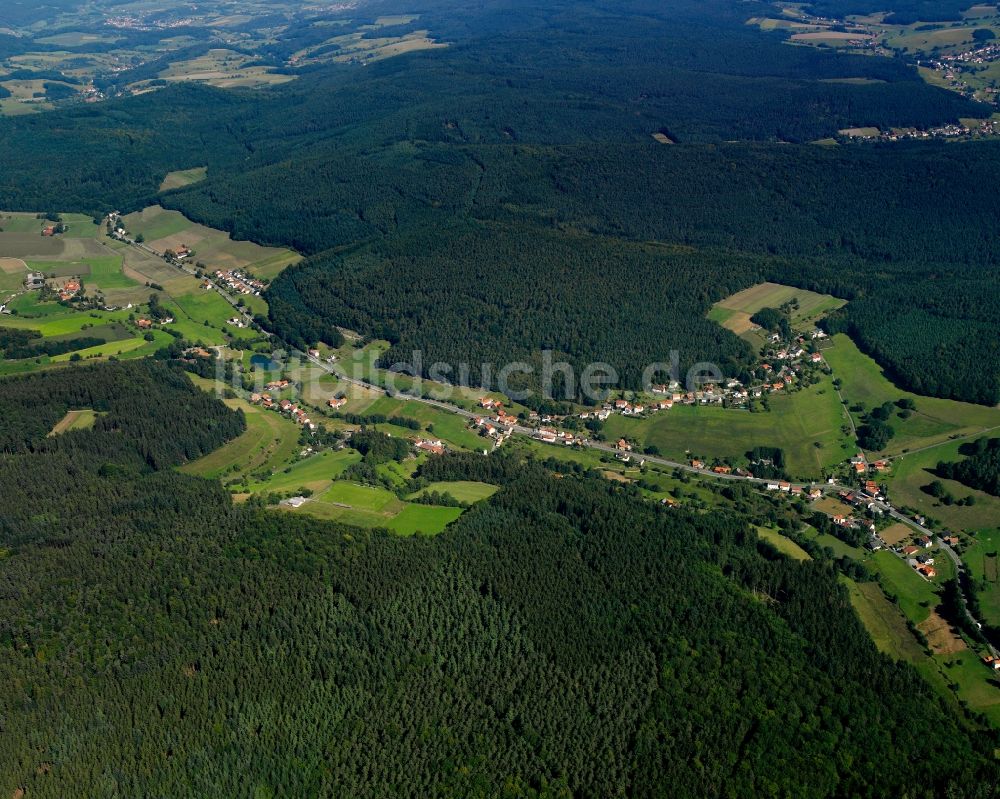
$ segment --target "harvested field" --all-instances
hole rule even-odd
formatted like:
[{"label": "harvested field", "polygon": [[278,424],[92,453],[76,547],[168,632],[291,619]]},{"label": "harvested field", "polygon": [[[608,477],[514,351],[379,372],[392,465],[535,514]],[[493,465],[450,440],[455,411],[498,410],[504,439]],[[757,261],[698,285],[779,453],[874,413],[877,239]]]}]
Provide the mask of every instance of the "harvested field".
[{"label": "harvested field", "polygon": [[0,257],[0,271],[1,271],[7,274],[17,274],[28,270],[26,262],[18,258]]},{"label": "harvested field", "polygon": [[931,611],[927,619],[919,623],[917,627],[925,636],[934,654],[951,654],[966,650],[967,646],[962,638],[955,633],[947,621],[935,611]]},{"label": "harvested field", "polygon": [[911,528],[902,523],[896,523],[882,531],[881,536],[888,546],[894,546],[909,537],[914,532]]}]

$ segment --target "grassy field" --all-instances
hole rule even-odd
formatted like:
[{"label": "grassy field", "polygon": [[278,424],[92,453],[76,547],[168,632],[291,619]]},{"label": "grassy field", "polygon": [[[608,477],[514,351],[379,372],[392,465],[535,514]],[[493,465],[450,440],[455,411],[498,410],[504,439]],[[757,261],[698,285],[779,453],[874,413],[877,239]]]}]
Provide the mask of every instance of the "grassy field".
[{"label": "grassy field", "polygon": [[53,428],[49,434],[50,437],[62,434],[70,431],[91,429],[94,425],[98,416],[102,414],[91,409],[70,410]]},{"label": "grassy field", "polygon": [[790,539],[781,534],[778,530],[770,527],[757,526],[757,532],[760,539],[767,542],[773,546],[780,552],[795,560],[802,561],[811,559],[807,552]]},{"label": "grassy field", "polygon": [[329,62],[344,63],[358,61],[367,63],[421,50],[435,49],[447,47],[447,44],[435,41],[426,30],[417,30],[398,37],[373,37],[370,32],[382,25],[363,26],[354,32],[333,37],[316,46],[307,48],[295,54],[295,60],[300,64],[313,64]]},{"label": "grassy field", "polygon": [[159,188],[159,192],[163,192],[192,185],[201,181],[207,177],[207,167],[197,167],[189,169],[173,171],[167,174],[164,178]]},{"label": "grassy field", "polygon": [[40,272],[51,277],[80,277],[88,293],[94,293],[94,289],[99,289],[106,294],[116,289],[128,289],[136,287],[139,283],[123,273],[123,262],[120,255],[109,249],[107,254],[100,257],[87,257],[74,261],[27,258],[26,263],[29,270]]},{"label": "grassy field", "polygon": [[777,308],[795,298],[799,306],[790,316],[794,329],[803,330],[811,328],[815,321],[831,311],[844,305],[845,301],[834,297],[776,283],[762,283],[749,288],[716,303],[708,313],[708,318],[746,339],[756,346],[760,346],[764,340],[755,330],[756,326],[750,320],[752,315],[766,307]]},{"label": "grassy field", "polygon": [[416,419],[422,423],[427,434],[441,439],[454,447],[466,449],[479,450],[490,445],[468,426],[465,419],[457,415],[414,400],[405,400],[383,396],[368,406],[364,412],[368,414],[378,414],[390,417],[402,417]]},{"label": "grassy field", "polygon": [[431,535],[443,531],[447,525],[459,518],[462,512],[461,508],[442,507],[413,504],[407,506],[389,521],[387,528],[400,535],[407,536],[417,534]]},{"label": "grassy field", "polygon": [[[909,662],[957,714],[961,715],[958,697],[974,697],[979,703],[976,709],[985,709],[993,704],[995,698],[983,691],[988,679],[988,672],[980,664],[978,669],[949,669],[946,673],[944,664],[955,660],[955,655],[933,657],[927,653],[907,626],[905,618],[898,607],[886,598],[877,583],[856,583],[848,578],[840,577],[847,590],[852,606],[879,650],[896,659]],[[956,679],[960,686],[957,697],[950,686]],[[1000,718],[992,715],[991,720],[994,726],[1000,726]],[[964,652],[959,659],[964,660],[970,653]]]},{"label": "grassy field", "polygon": [[[956,530],[977,530],[1000,525],[1000,499],[984,492],[969,488],[958,482],[937,477],[933,472],[939,461],[953,462],[966,459],[958,452],[963,442],[952,441],[928,450],[905,455],[894,462],[891,476],[886,480],[893,503],[915,509],[921,513],[939,520],[946,527]],[[956,499],[963,499],[969,496],[975,497],[975,505],[945,505],[922,489],[935,480],[939,480]]]},{"label": "grassy field", "polygon": [[744,410],[726,409],[716,406],[679,406],[640,420],[617,415],[611,416],[605,424],[605,438],[615,440],[622,436],[641,442],[642,446],[655,445],[663,456],[676,460],[685,460],[687,451],[702,458],[730,458],[743,462],[747,452],[756,446],[775,446],[784,449],[788,472],[794,477],[802,479],[821,478],[826,470],[845,459],[855,448],[852,438],[843,432],[846,414],[828,378],[815,385],[790,394],[775,394],[770,397],[770,412],[751,413]]},{"label": "grassy field", "polygon": [[1000,691],[997,687],[995,673],[987,669],[982,663],[978,654],[971,650],[945,655],[935,655],[934,659],[941,667],[943,674],[951,681],[958,685],[958,696],[968,702],[971,708],[984,714],[990,721],[994,727],[1000,727]]},{"label": "grassy field", "polygon": [[978,592],[979,599],[985,621],[1000,627],[1000,528],[994,528],[977,532],[971,546],[966,549],[962,556],[975,580],[986,582],[986,587]]},{"label": "grassy field", "polygon": [[979,28],[989,28],[998,33],[996,24],[980,20],[973,24],[958,27],[944,26],[931,30],[918,30],[919,26],[908,26],[889,36],[888,40],[890,47],[902,49],[911,52],[925,52],[939,47],[946,52],[964,49],[973,44],[973,31]]},{"label": "grassy field", "polygon": [[[197,460],[181,467],[182,472],[199,476],[222,479],[224,483],[243,480],[249,475],[264,469],[275,471],[285,468],[299,450],[298,441],[299,431],[296,424],[279,414],[261,409],[242,400],[225,400],[231,408],[243,410],[247,421],[247,430],[241,435],[220,448]],[[208,381],[194,380],[201,387],[211,390],[214,384]]]},{"label": "grassy field", "polygon": [[841,582],[847,587],[851,603],[879,650],[895,658],[913,663],[928,657],[923,648],[908,627],[905,618],[898,607],[887,599],[876,582],[857,583],[847,578],[841,578]]},{"label": "grassy field", "polygon": [[83,359],[116,357],[127,359],[151,355],[174,340],[165,331],[157,329],[151,332],[152,341],[147,341],[144,333],[127,320],[131,311],[78,311],[53,302],[38,303],[38,292],[28,292],[16,298],[8,306],[17,311],[17,315],[4,316],[0,322],[5,327],[36,330],[46,339],[63,340],[85,337],[101,338],[102,344],[53,356],[14,362],[6,362],[0,365],[0,373],[9,374],[33,370],[70,361],[78,356]]},{"label": "grassy field", "polygon": [[[896,435],[882,454],[895,455],[912,448],[947,441],[950,436],[965,435],[1000,426],[1000,409],[945,399],[925,397],[902,390],[893,384],[874,360],[860,351],[847,335],[839,334],[832,338],[833,346],[824,350],[823,355],[837,377],[841,379],[843,396],[850,406],[860,404],[866,409],[904,398],[913,399],[917,409],[908,420],[894,416],[890,423],[896,431]],[[856,421],[860,422],[860,414],[855,414]]]},{"label": "grassy field", "polygon": [[212,49],[205,54],[189,60],[173,62],[158,76],[170,82],[193,82],[202,83],[220,88],[249,88],[281,84],[294,80],[294,76],[275,73],[265,66],[247,66],[256,59],[252,56],[226,49]]},{"label": "grassy field", "polygon": [[301,493],[301,489],[307,489],[315,493],[321,493],[329,489],[336,478],[340,477],[347,468],[361,460],[361,454],[354,450],[344,449],[339,451],[327,450],[294,462],[264,481],[250,482],[249,489],[252,493],[271,492],[294,492]]},{"label": "grassy field", "polygon": [[916,624],[925,620],[934,606],[938,604],[938,596],[933,585],[920,576],[901,559],[893,553],[883,550],[872,554],[866,563],[880,575],[887,592],[897,597],[899,606],[905,616]]},{"label": "grassy field", "polygon": [[452,481],[450,482],[438,482],[430,484],[424,489],[410,497],[410,500],[430,492],[447,493],[462,502],[474,503],[488,498],[498,491],[497,487],[486,483],[470,481]]},{"label": "grassy field", "polygon": [[858,560],[862,560],[866,557],[866,552],[859,548],[846,543],[835,537],[826,533],[820,534],[815,528],[808,526],[805,531],[806,537],[810,538],[820,545],[833,551],[835,557],[848,557]]},{"label": "grassy field", "polygon": [[384,489],[345,481],[334,481],[327,490],[314,497],[294,512],[303,513],[362,527],[383,527],[399,535],[436,534],[461,515],[463,509],[409,503],[401,500],[393,493]]},{"label": "grassy field", "polygon": [[287,266],[300,260],[299,255],[288,249],[264,247],[248,241],[233,241],[227,233],[200,225],[189,220],[177,211],[166,210],[157,204],[123,217],[123,224],[133,236],[140,234],[144,236],[146,245],[159,252],[186,246],[195,252],[192,260],[203,263],[210,269],[217,270],[244,269],[264,279],[271,279]]}]

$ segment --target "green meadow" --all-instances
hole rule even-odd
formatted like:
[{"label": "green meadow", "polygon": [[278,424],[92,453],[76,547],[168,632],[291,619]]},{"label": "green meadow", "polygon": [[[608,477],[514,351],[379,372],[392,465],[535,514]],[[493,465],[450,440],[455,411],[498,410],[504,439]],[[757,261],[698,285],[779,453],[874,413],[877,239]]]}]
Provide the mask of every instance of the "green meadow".
[{"label": "green meadow", "polygon": [[387,528],[400,535],[407,536],[417,534],[435,534],[444,530],[447,525],[458,519],[463,511],[459,508],[412,504],[407,506],[389,521]]},{"label": "green meadow", "polygon": [[348,467],[361,460],[361,454],[354,450],[344,449],[336,451],[329,450],[307,456],[276,472],[266,480],[250,483],[249,490],[254,493],[265,492],[299,492],[302,488],[315,492],[321,492],[329,488],[335,479],[341,476]]},{"label": "green meadow", "polygon": [[[1000,528],[994,528],[977,532],[971,545],[961,554],[972,576],[980,583],[978,596],[985,622],[1000,626]],[[1000,521],[1000,516],[993,521]]]},{"label": "green meadow", "polygon": [[193,261],[214,270],[244,269],[265,280],[271,280],[285,268],[301,259],[292,249],[265,247],[249,241],[238,241],[231,239],[228,233],[192,222],[179,212],[165,209],[157,204],[123,217],[123,224],[132,236],[142,235],[147,246],[159,252],[186,246],[194,252]]},{"label": "green meadow", "polygon": [[775,528],[761,526],[757,526],[756,529],[760,539],[767,542],[780,552],[794,560],[803,561],[811,559],[807,552],[792,540],[783,535]]},{"label": "green meadow", "polygon": [[[925,450],[904,455],[893,461],[891,476],[886,479],[892,499],[896,505],[905,506],[938,520],[946,527],[955,530],[977,530],[1000,525],[1000,499],[985,492],[970,488],[959,482],[938,477],[934,472],[939,461],[954,462],[966,459],[959,451],[964,441],[949,441],[941,445]],[[946,505],[923,489],[935,480],[939,480],[955,499],[964,499],[971,496],[976,500],[974,505]]]},{"label": "green meadow", "polygon": [[294,512],[303,513],[367,528],[380,527],[385,528],[399,535],[436,534],[461,515],[463,509],[410,503],[402,501],[394,494],[386,489],[339,480],[334,482],[327,490],[312,498]]},{"label": "green meadow", "polygon": [[425,488],[410,497],[412,499],[425,494],[433,492],[449,494],[459,501],[471,504],[488,498],[498,491],[497,487],[486,483],[470,481],[433,482]]},{"label": "green meadow", "polygon": [[207,167],[198,167],[184,170],[178,170],[170,172],[165,176],[159,188],[159,192],[163,192],[192,185],[203,180],[207,177]]},{"label": "green meadow", "polygon": [[[242,400],[226,400],[227,405],[244,413],[248,426],[243,434],[214,451],[180,468],[182,472],[200,476],[222,479],[224,483],[248,481],[249,475],[265,470],[273,474],[289,465],[296,454],[301,448],[298,443],[299,429],[295,423],[279,414],[252,405]],[[214,382],[194,378],[195,383],[206,390],[214,390]]]},{"label": "green meadow", "polygon": [[479,436],[477,432],[469,428],[466,419],[453,413],[413,400],[383,396],[367,406],[364,413],[372,415],[384,415],[390,418],[399,417],[415,419],[422,423],[425,435],[439,438],[454,447],[465,449],[478,450],[492,446],[490,442]]},{"label": "green meadow", "polygon": [[849,434],[845,433],[846,414],[828,377],[818,383],[795,392],[772,394],[769,399],[770,411],[752,412],[715,406],[676,406],[669,410],[655,413],[644,419],[636,419],[615,414],[607,420],[603,433],[608,441],[623,437],[640,442],[641,446],[655,445],[664,457],[681,461],[688,457],[687,453],[710,460],[714,458],[743,461],[747,452],[756,446],[775,446],[784,450],[788,472],[797,479],[818,479],[829,469],[853,453],[855,446]]},{"label": "green meadow", "polygon": [[[839,334],[832,337],[833,346],[824,350],[823,355],[833,372],[842,382],[842,394],[850,407],[860,403],[867,411],[886,402],[895,402],[902,398],[912,399],[917,408],[907,420],[894,414],[890,422],[896,433],[883,454],[896,455],[913,448],[946,441],[952,436],[968,435],[990,428],[1000,427],[1000,409],[952,400],[920,396],[903,390],[893,384],[874,360],[860,351],[855,343],[846,335]],[[854,413],[855,419],[859,424],[861,413]]]},{"label": "green meadow", "polygon": [[887,592],[896,597],[900,608],[906,617],[916,624],[923,621],[928,617],[930,610],[938,604],[938,596],[934,585],[919,575],[903,560],[892,552],[882,550],[871,555],[866,563],[880,575]]}]

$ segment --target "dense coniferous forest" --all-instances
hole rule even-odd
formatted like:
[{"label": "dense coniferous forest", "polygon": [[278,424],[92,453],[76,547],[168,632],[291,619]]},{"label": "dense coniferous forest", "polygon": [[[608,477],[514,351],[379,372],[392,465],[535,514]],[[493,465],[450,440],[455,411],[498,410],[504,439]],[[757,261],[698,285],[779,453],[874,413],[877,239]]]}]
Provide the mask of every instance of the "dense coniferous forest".
[{"label": "dense coniferous forest", "polygon": [[[382,359],[387,364],[404,364],[425,375],[436,361],[454,366],[447,379],[495,386],[499,370],[508,363],[521,360],[532,368],[532,376],[511,376],[511,388],[538,388],[543,364],[536,351],[550,350],[552,362],[569,361],[578,377],[588,363],[600,361],[614,366],[624,386],[641,387],[643,367],[654,362],[669,363],[671,350],[680,350],[680,369],[685,372],[697,362],[712,361],[736,375],[753,354],[744,342],[703,318],[691,317],[690,308],[710,305],[767,271],[762,258],[735,256],[725,260],[685,248],[634,244],[604,237],[563,235],[546,229],[489,222],[454,231],[435,230],[390,240],[366,252],[346,258],[320,256],[284,279],[267,295],[272,302],[281,299],[274,316],[278,323],[291,316],[283,304],[306,309],[318,319],[335,319],[346,327],[387,339],[394,345]],[[576,396],[579,390],[567,385],[557,397]],[[460,364],[471,366],[468,378],[461,376]],[[291,342],[303,347],[306,342],[294,337]]]},{"label": "dense coniferous forest", "polygon": [[959,481],[966,485],[1000,497],[1000,438],[983,438],[962,446],[963,453],[970,455],[967,459],[957,462],[938,462],[935,472],[938,476]]},{"label": "dense coniferous forest", "polygon": [[[42,797],[75,795],[588,796],[990,796],[998,780],[989,736],[971,734],[952,717],[914,671],[879,654],[855,617],[830,563],[796,563],[759,544],[746,519],[731,513],[697,514],[646,504],[635,490],[572,469],[556,479],[542,465],[506,457],[453,456],[430,460],[422,471],[427,480],[481,479],[502,487],[436,539],[404,539],[264,509],[254,502],[235,507],[217,483],[178,474],[169,467],[240,432],[241,418],[195,389],[172,368],[153,362],[67,370],[0,383],[5,432],[0,455],[0,677],[4,690],[0,734],[0,791]],[[67,408],[85,403],[108,409],[97,428],[46,438],[47,426]],[[164,393],[164,402],[144,402],[150,380]]]},{"label": "dense coniferous forest", "polygon": [[[431,313],[404,298],[413,289],[427,302],[440,298],[436,270],[447,253],[455,291],[476,299],[484,319],[505,318],[504,339],[533,352],[553,341],[575,359],[602,358],[626,373],[640,365],[615,361],[651,354],[621,341],[648,341],[656,324],[664,334],[652,360],[663,360],[674,346],[694,359],[715,348],[720,361],[739,356],[740,342],[702,323],[720,285],[742,288],[763,276],[851,299],[838,321],[908,389],[985,403],[1000,401],[1000,350],[994,332],[998,302],[997,194],[982,189],[1000,181],[996,143],[818,147],[807,143],[849,125],[930,125],[989,114],[989,109],[922,82],[914,69],[897,61],[787,46],[780,35],[745,26],[746,18],[766,7],[751,3],[632,0],[509,4],[422,0],[419,23],[451,46],[352,69],[340,66],[304,71],[290,85],[253,93],[183,85],[135,98],[0,122],[0,208],[131,209],[157,201],[234,235],[323,255],[278,280],[272,291],[272,325],[288,341],[337,340],[336,325],[354,321],[368,332],[397,329],[399,352],[425,346],[428,335],[409,335],[406,315]],[[497,236],[492,221],[505,223],[512,270],[529,281],[538,273],[535,242],[580,250],[570,261],[588,261],[606,245],[590,235],[629,242],[654,241],[697,248],[676,281],[665,280],[628,324],[596,332],[613,342],[567,341],[567,319],[615,316],[610,292],[568,291],[552,321],[508,313],[500,288],[489,298],[463,276],[479,273],[463,252],[479,252]],[[435,325],[436,353],[489,361],[499,340],[443,318]],[[208,166],[207,182],[156,197],[164,173],[196,164]],[[387,299],[359,309],[344,288],[383,281]],[[272,58],[321,32],[305,22],[276,43]],[[544,275],[538,288],[543,296],[563,287]],[[678,143],[664,146],[650,137],[659,131]],[[848,78],[871,78],[867,84],[836,82]],[[449,341],[467,340],[460,353]]]}]

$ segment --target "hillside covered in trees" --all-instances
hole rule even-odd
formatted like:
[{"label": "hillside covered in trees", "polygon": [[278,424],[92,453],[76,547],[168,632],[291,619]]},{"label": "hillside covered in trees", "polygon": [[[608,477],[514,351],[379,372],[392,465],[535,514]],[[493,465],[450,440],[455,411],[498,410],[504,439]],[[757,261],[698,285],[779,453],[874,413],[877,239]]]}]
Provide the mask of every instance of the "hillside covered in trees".
[{"label": "hillside covered in trees", "polygon": [[[983,189],[1000,181],[996,142],[821,147],[808,143],[854,125],[924,127],[989,114],[990,109],[923,82],[915,70],[899,61],[787,46],[780,32],[764,33],[744,24],[764,4],[644,0],[575,2],[420,0],[418,23],[450,46],[355,68],[333,66],[297,72],[298,80],[272,90],[244,92],[183,85],[135,98],[0,122],[0,208],[136,209],[155,200],[243,238],[293,247],[315,257],[277,280],[271,294],[273,328],[293,344],[336,336],[335,325],[357,324],[365,333],[392,332],[399,352],[428,347],[431,325],[418,329],[409,318],[432,313],[412,303],[442,300],[441,258],[447,253],[450,291],[475,303],[480,316],[460,321],[445,313],[433,324],[434,352],[478,362],[490,360],[501,342],[519,353],[554,346],[575,360],[604,359],[626,374],[641,368],[632,358],[663,360],[676,348],[687,361],[740,359],[741,342],[702,323],[723,287],[743,288],[763,277],[851,299],[836,322],[911,390],[990,404],[1000,401],[1000,348],[995,335],[1000,293],[997,194]],[[560,278],[560,265],[540,262],[539,251],[575,252],[568,262],[590,264],[610,247],[628,251],[650,242],[693,248],[674,278],[663,274],[642,297],[580,288],[595,272]],[[521,286],[488,292],[471,278],[483,273],[470,257],[496,243],[496,224],[505,225],[505,269],[560,303],[550,318],[526,308]],[[158,197],[162,175],[195,164],[208,166],[208,180]],[[290,30],[266,57],[277,58],[319,30]],[[630,261],[626,257],[601,272],[606,283],[626,284]],[[606,327],[566,334],[567,323],[592,317]],[[505,320],[501,336],[482,332],[496,317]],[[662,328],[661,345],[649,347],[651,328]],[[384,297],[362,289],[380,283]]]},{"label": "hillside covered in trees", "polygon": [[[74,369],[0,382],[0,407],[11,426],[0,447],[0,715],[0,791],[38,797],[77,795],[574,796],[988,796],[998,778],[989,737],[962,728],[914,671],[879,654],[854,615],[829,563],[796,563],[759,544],[746,519],[731,513],[695,514],[644,503],[636,491],[578,471],[554,477],[542,465],[504,457],[452,456],[428,461],[428,480],[479,479],[502,487],[436,539],[403,539],[230,501],[217,483],[176,473],[170,466],[240,431],[242,420],[161,363]],[[95,429],[46,438],[47,425],[65,408],[82,403],[107,409]],[[169,402],[143,402],[147,380],[162,385]]]}]

